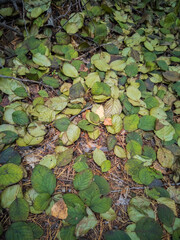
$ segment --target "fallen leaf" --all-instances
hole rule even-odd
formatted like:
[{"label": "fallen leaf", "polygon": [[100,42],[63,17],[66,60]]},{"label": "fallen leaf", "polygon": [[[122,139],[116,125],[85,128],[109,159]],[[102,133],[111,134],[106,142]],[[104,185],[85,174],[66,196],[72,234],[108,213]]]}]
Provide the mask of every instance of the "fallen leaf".
[{"label": "fallen leaf", "polygon": [[62,198],[52,206],[51,211],[52,216],[53,216],[59,219],[66,219],[68,215],[68,210],[67,206]]},{"label": "fallen leaf", "polygon": [[112,119],[110,118],[106,118],[104,121],[104,125],[108,126],[112,126]]}]

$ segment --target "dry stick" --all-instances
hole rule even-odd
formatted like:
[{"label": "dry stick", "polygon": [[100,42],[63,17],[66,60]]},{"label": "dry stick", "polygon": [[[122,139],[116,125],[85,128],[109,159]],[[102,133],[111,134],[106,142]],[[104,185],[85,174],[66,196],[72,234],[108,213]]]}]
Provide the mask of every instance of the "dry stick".
[{"label": "dry stick", "polygon": [[23,37],[23,34],[14,28],[10,26],[8,26],[8,25],[4,23],[0,23],[0,27],[3,27],[12,31],[16,32],[17,34],[18,35],[22,37]]},{"label": "dry stick", "polygon": [[38,84],[43,86],[49,88],[56,93],[54,89],[52,87],[42,83],[43,82],[38,82],[33,80],[25,79],[23,79],[15,77],[8,76],[2,75],[0,73],[0,79],[2,77],[3,78],[12,79],[22,82],[27,82],[35,84]]},{"label": "dry stick", "polygon": [[78,112],[78,114],[71,117],[70,120],[71,121],[77,116],[82,113],[86,111],[87,110],[92,108],[92,105],[89,106],[81,110],[79,114]]},{"label": "dry stick", "polygon": [[[73,15],[68,19],[66,21],[61,27],[60,25],[58,31],[54,32],[56,33],[60,31],[69,21],[69,20],[73,18],[77,13],[73,13],[75,14],[71,14]],[[89,0],[81,7],[85,7],[90,0]]]}]

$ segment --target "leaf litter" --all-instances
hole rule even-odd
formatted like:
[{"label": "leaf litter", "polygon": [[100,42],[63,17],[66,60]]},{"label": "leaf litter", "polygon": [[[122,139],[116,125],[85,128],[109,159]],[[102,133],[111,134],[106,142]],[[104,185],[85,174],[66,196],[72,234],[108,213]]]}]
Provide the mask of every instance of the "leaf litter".
[{"label": "leaf litter", "polygon": [[75,1],[71,3],[59,1],[40,0],[36,2],[25,1],[23,7],[23,19],[17,15],[19,6],[4,3],[0,13],[6,21],[15,16],[17,29],[12,30],[5,24],[1,26],[0,33],[1,41],[6,48],[1,49],[0,62],[0,99],[1,103],[0,110],[1,123],[0,128],[0,165],[1,210],[2,220],[0,226],[0,233],[3,239],[78,239],[82,237],[86,239],[153,239],[178,239],[180,235],[180,220],[178,216],[180,167],[179,162],[180,131],[179,114],[180,74],[179,61],[180,51],[178,38],[180,22],[178,11],[180,6],[178,1],[159,1],[155,2],[145,1],[129,2],[107,1],[102,2],[88,1]]}]

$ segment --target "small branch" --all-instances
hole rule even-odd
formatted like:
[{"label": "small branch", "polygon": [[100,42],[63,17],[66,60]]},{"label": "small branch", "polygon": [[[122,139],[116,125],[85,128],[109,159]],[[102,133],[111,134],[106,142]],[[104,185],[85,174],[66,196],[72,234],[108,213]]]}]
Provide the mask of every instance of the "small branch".
[{"label": "small branch", "polygon": [[[0,0],[0,4],[3,4],[8,3],[13,1],[11,0]],[[21,0],[15,0],[12,2],[21,3]]]},{"label": "small branch", "polygon": [[8,76],[2,75],[0,73],[0,79],[2,77],[3,78],[12,79],[22,82],[26,82],[40,85],[46,88],[50,88],[52,91],[56,93],[56,96],[57,94],[54,89],[54,88],[45,84],[44,84],[41,82],[36,81],[27,79],[23,79],[15,77]]},{"label": "small branch", "polygon": [[19,8],[18,8],[16,0],[11,0],[10,2],[12,3],[16,11],[19,12]]},{"label": "small branch", "polygon": [[87,110],[92,108],[92,105],[89,106],[81,110],[79,114],[75,115],[70,118],[70,121],[72,121],[75,117],[84,112]]},{"label": "small branch", "polygon": [[16,32],[17,34],[18,35],[22,37],[24,37],[22,33],[17,30],[13,27],[9,26],[8,25],[4,23],[0,23],[0,27],[3,27],[12,31]]}]

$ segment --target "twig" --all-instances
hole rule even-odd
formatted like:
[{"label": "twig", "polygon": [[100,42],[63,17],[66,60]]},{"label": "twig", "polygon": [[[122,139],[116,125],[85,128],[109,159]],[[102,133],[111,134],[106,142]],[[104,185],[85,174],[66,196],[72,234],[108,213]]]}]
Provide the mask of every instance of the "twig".
[{"label": "twig", "polygon": [[[73,13],[75,14],[72,14],[70,18],[66,20],[66,22],[61,26],[59,26],[59,28],[55,33],[59,32],[70,20],[71,19],[78,13]],[[85,7],[90,0],[89,0],[82,6]]]},{"label": "twig", "polygon": [[3,27],[12,31],[16,32],[17,34],[18,35],[22,37],[24,37],[22,33],[17,30],[13,27],[9,26],[8,25],[4,23],[0,23],[0,27]]},{"label": "twig", "polygon": [[59,20],[61,18],[66,17],[66,15],[70,12],[72,5],[71,1],[70,4],[68,8],[68,9],[65,14],[61,15],[56,18],[55,19],[55,20]]},{"label": "twig", "polygon": [[25,1],[21,0],[22,4],[22,13],[23,11],[22,16],[24,22],[25,30],[28,37],[29,35],[26,24],[25,15],[25,11],[24,2]]},{"label": "twig", "polygon": [[19,12],[19,8],[18,8],[16,0],[10,0],[10,1],[13,5],[16,11]]},{"label": "twig", "polygon": [[52,87],[41,82],[36,81],[27,79],[23,79],[15,77],[8,76],[2,75],[0,73],[0,77],[9,79],[13,79],[21,82],[27,82],[35,84],[37,84],[41,85],[46,88],[46,87],[49,88],[56,93],[57,96],[57,94],[53,87]]},{"label": "twig", "polygon": [[87,110],[92,108],[92,105],[89,106],[81,110],[79,114],[78,112],[78,114],[71,117],[70,120],[71,121],[77,116],[82,113],[86,111]]},{"label": "twig", "polygon": [[[12,0],[0,0],[0,4],[4,4],[10,2],[12,2]],[[19,3],[21,3],[21,0],[14,0],[14,2]]]}]

